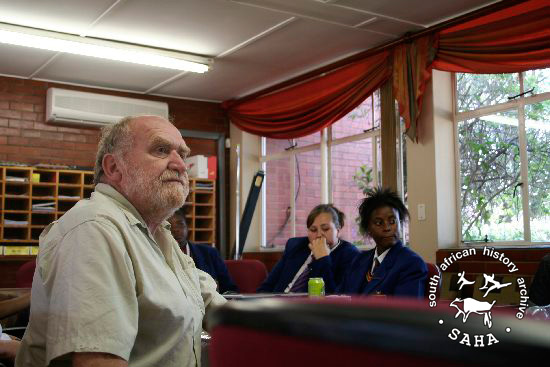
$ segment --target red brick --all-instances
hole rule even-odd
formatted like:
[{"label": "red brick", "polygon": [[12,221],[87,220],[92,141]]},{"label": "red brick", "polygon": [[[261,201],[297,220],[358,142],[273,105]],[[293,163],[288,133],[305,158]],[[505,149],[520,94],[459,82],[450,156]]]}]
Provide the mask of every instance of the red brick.
[{"label": "red brick", "polygon": [[68,141],[78,142],[82,142],[85,143],[86,141],[86,137],[83,135],[78,135],[74,134],[64,133],[63,136],[63,140]]},{"label": "red brick", "polygon": [[39,121],[37,117],[38,115],[37,113],[31,112],[22,112],[21,116],[22,118],[22,119],[34,121]]},{"label": "red brick", "polygon": [[37,130],[23,130],[22,129],[21,134],[23,137],[36,138],[41,136],[41,131]]},{"label": "red brick", "polygon": [[29,145],[29,140],[28,138],[24,138],[17,136],[11,136],[9,137],[8,138],[8,144],[11,145],[19,146],[22,145]]},{"label": "red brick", "polygon": [[18,98],[19,101],[34,104],[44,104],[45,102],[45,96],[42,97],[38,96],[36,96],[24,95],[20,97],[22,98]]},{"label": "red brick", "polygon": [[38,112],[43,113],[45,110],[45,106],[41,104],[35,104],[34,107],[34,112]]},{"label": "red brick", "polygon": [[0,145],[0,153],[19,153],[19,146],[4,145]]},{"label": "red brick", "polygon": [[52,125],[46,124],[39,122],[35,122],[34,124],[34,128],[38,130],[50,131],[57,132],[58,130],[58,128],[57,127]]},{"label": "red brick", "polygon": [[5,136],[0,136],[0,145],[4,145],[7,144],[7,137]]},{"label": "red brick", "polygon": [[97,149],[97,144],[78,143],[65,143],[68,144],[73,144],[73,148],[78,150],[81,151],[90,151],[95,153]]},{"label": "red brick", "polygon": [[68,127],[60,126],[58,129],[59,132],[68,133],[76,134],[80,134],[81,133],[81,129],[77,128]]},{"label": "red brick", "polygon": [[0,117],[3,117],[13,119],[20,119],[22,115],[22,113],[18,111],[4,110],[0,110]]},{"label": "red brick", "polygon": [[6,119],[0,118],[0,127],[8,127],[9,122],[8,121],[10,120]]},{"label": "red brick", "polygon": [[97,144],[99,141],[99,137],[98,135],[94,135],[94,136],[89,135],[87,136],[86,137],[86,142],[89,143],[93,143],[97,145]]},{"label": "red brick", "polygon": [[62,133],[54,132],[43,131],[42,133],[41,131],[41,137],[46,139],[59,140],[63,140],[63,135]]},{"label": "red brick", "polygon": [[9,109],[9,102],[7,101],[1,101],[0,99],[0,109],[7,109],[5,110]]},{"label": "red brick", "polygon": [[34,111],[34,105],[29,103],[10,102],[9,105],[11,110],[25,111],[32,112]]},{"label": "red brick", "polygon": [[0,135],[15,136],[19,136],[20,134],[20,130],[15,128],[6,128],[2,127],[1,129],[0,127]]},{"label": "red brick", "polygon": [[0,154],[0,160],[7,161],[8,161],[8,155],[6,154]]},{"label": "red brick", "polygon": [[30,121],[20,120],[14,120],[10,119],[9,122],[9,126],[14,128],[18,128],[31,129],[34,127],[34,122]]},{"label": "red brick", "polygon": [[70,142],[62,141],[64,142],[59,142],[59,148],[72,150],[75,149],[75,143],[71,142]]}]

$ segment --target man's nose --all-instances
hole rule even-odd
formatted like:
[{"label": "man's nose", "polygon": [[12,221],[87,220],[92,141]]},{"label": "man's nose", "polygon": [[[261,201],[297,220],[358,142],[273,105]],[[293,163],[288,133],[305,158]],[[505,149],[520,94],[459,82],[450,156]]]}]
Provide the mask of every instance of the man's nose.
[{"label": "man's nose", "polygon": [[180,175],[184,173],[187,169],[187,167],[182,157],[174,150],[170,153],[169,159],[170,158],[168,165],[168,168],[174,170],[178,171]]}]

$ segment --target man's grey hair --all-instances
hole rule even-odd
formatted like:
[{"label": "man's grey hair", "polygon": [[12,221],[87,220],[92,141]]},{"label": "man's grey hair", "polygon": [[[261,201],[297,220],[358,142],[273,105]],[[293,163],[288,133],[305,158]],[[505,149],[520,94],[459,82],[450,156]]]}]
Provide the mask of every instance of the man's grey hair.
[{"label": "man's grey hair", "polygon": [[94,170],[94,184],[96,185],[101,182],[101,178],[105,174],[102,166],[103,159],[106,154],[118,154],[122,156],[127,153],[133,143],[133,136],[130,124],[136,116],[129,116],[121,119],[120,121],[113,125],[106,126],[102,128],[96,158]]}]

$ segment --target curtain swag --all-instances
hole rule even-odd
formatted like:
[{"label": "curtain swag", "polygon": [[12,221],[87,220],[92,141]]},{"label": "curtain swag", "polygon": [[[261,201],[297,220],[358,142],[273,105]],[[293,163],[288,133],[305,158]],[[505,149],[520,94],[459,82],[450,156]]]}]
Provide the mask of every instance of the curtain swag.
[{"label": "curtain swag", "polygon": [[431,76],[432,68],[445,71],[476,73],[508,73],[550,67],[550,29],[547,24],[550,17],[550,7],[547,0],[530,0],[414,40],[380,52],[292,86],[248,100],[227,101],[222,104],[233,123],[243,130],[253,134],[280,139],[296,138],[316,132],[334,123],[351,111],[391,77],[394,94],[399,106],[399,113],[403,117],[408,136],[413,140],[417,140],[417,123],[420,115],[424,90]]}]

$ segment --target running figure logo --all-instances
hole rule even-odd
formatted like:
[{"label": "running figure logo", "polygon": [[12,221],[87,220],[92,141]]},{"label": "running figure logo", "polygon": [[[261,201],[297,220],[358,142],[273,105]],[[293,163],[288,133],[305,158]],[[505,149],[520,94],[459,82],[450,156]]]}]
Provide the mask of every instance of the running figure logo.
[{"label": "running figure logo", "polygon": [[[480,301],[473,298],[459,299],[461,298],[456,298],[450,303],[450,307],[455,307],[458,311],[455,316],[455,318],[461,315],[463,316],[463,323],[465,323],[471,313],[474,313],[484,315],[484,325],[491,329],[492,325],[492,319],[491,310],[497,300],[495,300],[491,303],[484,301]],[[494,273],[490,276],[484,273],[483,276],[485,280],[485,284],[478,290],[487,290],[483,296],[484,299],[492,290],[505,288],[513,283],[508,283],[502,284],[494,279]],[[459,286],[459,290],[466,284],[474,284],[476,281],[468,281],[465,277],[465,271],[459,273],[459,279],[457,283]]]},{"label": "running figure logo", "polygon": [[[455,320],[460,316],[462,323],[465,327],[469,317],[472,313],[483,316],[483,324],[487,329],[477,327],[471,328],[463,328],[457,325],[460,321],[449,322],[453,317],[451,313],[447,316],[441,316],[437,323],[445,330],[448,324],[452,325],[446,337],[467,347],[489,347],[500,342],[496,336],[512,332],[512,325],[503,322],[510,319],[505,317],[493,319],[493,311],[497,301],[494,296],[490,298],[490,294],[514,284],[519,297],[517,311],[515,315],[518,320],[523,319],[528,305],[528,293],[527,284],[524,278],[520,276],[509,276],[516,282],[501,282],[502,279],[496,280],[495,274],[483,274],[483,280],[477,284],[475,280],[466,279],[466,271],[459,271],[456,283],[460,292],[467,285],[476,287],[480,291],[475,293],[478,298],[470,297],[455,298],[447,307],[456,308]],[[481,249],[473,247],[451,252],[449,256],[443,258],[439,265],[442,271],[446,271],[457,262],[471,256],[477,256],[477,260],[484,257],[489,258],[491,262],[499,261],[510,275],[518,272],[518,267],[506,254],[491,247],[485,246]],[[437,292],[442,281],[441,276],[436,274],[430,277],[428,291],[429,307],[433,308],[437,306],[438,299]],[[511,290],[506,292],[506,296],[515,293]],[[469,320],[475,324],[480,320]],[[486,330],[480,333],[482,329]]]}]

